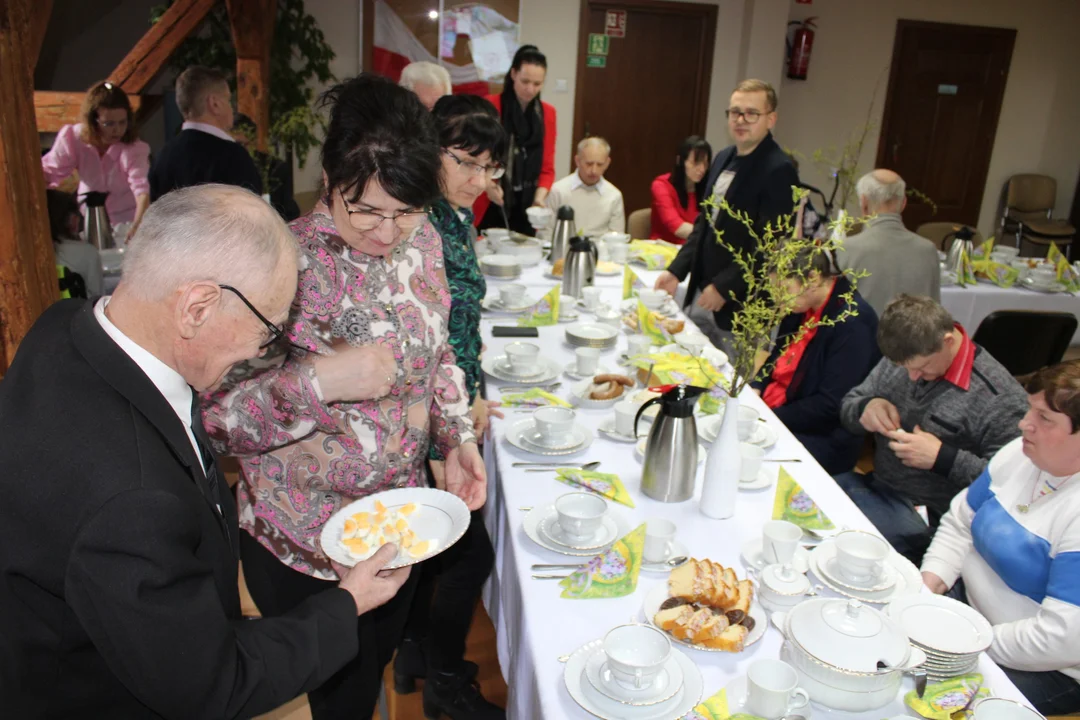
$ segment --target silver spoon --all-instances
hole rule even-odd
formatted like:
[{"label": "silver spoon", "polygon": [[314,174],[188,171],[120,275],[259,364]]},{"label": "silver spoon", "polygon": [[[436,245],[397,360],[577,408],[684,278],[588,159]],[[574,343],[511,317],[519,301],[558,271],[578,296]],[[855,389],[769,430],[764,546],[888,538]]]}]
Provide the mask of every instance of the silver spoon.
[{"label": "silver spoon", "polygon": [[783,459],[763,458],[763,462],[768,462],[791,463],[795,463],[802,462],[802,460],[797,458]]},{"label": "silver spoon", "polygon": [[[599,467],[601,463],[598,461],[594,461],[580,466],[578,469],[585,471],[591,471]],[[555,471],[559,468],[553,467],[548,468],[540,468],[528,469],[524,472],[550,472]]]},{"label": "silver spoon", "polygon": [[528,467],[570,467],[581,468],[585,465],[590,465],[593,463],[567,462],[526,462],[521,461],[517,462],[513,462],[511,466],[515,468]]},{"label": "silver spoon", "polygon": [[[530,569],[534,571],[551,570],[572,569],[576,570],[587,566],[583,563],[579,564],[533,564]],[[675,567],[683,563],[687,560],[687,556],[676,556],[665,561],[665,564]]]}]

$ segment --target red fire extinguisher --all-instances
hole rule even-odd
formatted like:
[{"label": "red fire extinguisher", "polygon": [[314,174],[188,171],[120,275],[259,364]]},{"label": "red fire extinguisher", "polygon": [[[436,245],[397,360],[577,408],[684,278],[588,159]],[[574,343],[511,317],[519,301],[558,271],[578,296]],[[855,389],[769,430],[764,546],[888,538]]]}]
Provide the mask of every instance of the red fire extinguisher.
[{"label": "red fire extinguisher", "polygon": [[794,24],[798,26],[796,30],[792,41],[789,47],[789,53],[787,77],[793,79],[806,80],[814,37],[815,17],[810,17],[803,21],[794,21],[788,25]]}]

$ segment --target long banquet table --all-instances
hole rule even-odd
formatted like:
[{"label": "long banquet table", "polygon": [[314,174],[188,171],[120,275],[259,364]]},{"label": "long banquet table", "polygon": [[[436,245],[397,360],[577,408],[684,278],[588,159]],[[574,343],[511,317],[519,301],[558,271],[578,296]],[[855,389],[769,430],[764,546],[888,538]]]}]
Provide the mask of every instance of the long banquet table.
[{"label": "long banquet table", "polygon": [[[969,333],[974,334],[980,324],[990,313],[1000,310],[1021,310],[1051,312],[1069,312],[1080,317],[1080,296],[1069,293],[1045,294],[1018,287],[1002,288],[992,284],[980,282],[968,287],[946,286],[941,287],[941,302],[957,322],[961,323]],[[1071,345],[1080,345],[1080,329],[1071,340]]]},{"label": "long banquet table", "polygon": [[[537,546],[523,533],[521,508],[546,505],[572,488],[555,480],[555,473],[531,473],[510,467],[513,461],[541,461],[546,459],[519,451],[503,438],[506,426],[526,416],[508,409],[505,420],[494,419],[485,452],[490,487],[485,519],[496,549],[495,567],[485,593],[484,602],[496,628],[499,663],[508,686],[508,717],[523,720],[567,720],[592,717],[570,697],[563,680],[563,667],[558,658],[601,636],[612,627],[632,620],[641,622],[644,595],[658,583],[666,583],[666,576],[642,572],[635,593],[618,599],[562,600],[558,581],[531,578],[531,564],[579,562]],[[696,498],[680,504],[664,504],[645,497],[639,490],[641,465],[631,444],[613,442],[595,431],[610,410],[577,409],[579,421],[594,431],[593,445],[579,454],[554,460],[601,461],[600,471],[617,473],[634,498],[635,509],[611,502],[611,512],[621,515],[631,529],[649,517],[664,516],[678,524],[677,540],[686,545],[692,557],[707,558],[736,569],[740,577],[746,576],[739,549],[747,540],[760,536],[762,525],[771,515],[775,486],[756,492],[740,492],[734,517],[720,522],[706,517],[697,510],[702,474],[699,466]],[[765,457],[801,460],[782,464],[838,526],[871,530],[873,526],[756,395],[747,392],[741,401],[759,410],[780,438]],[[761,640],[740,654],[710,653],[683,648],[703,673],[705,699],[739,676],[755,658],[777,658],[783,636],[771,625]],[[538,328],[542,353],[566,365],[573,360],[573,348],[565,342],[565,324]],[[905,678],[900,695],[889,706],[864,713],[845,713],[814,705],[814,716],[874,720],[905,713],[902,695],[913,688],[912,680]],[[1024,699],[996,664],[983,655],[978,668],[994,695]],[[512,338],[492,337],[492,326],[515,324],[513,316],[488,316],[482,322],[481,330],[487,353],[498,354]],[[519,281],[537,298],[556,284],[543,265],[525,270]],[[605,288],[604,302],[621,300],[622,277],[597,278],[596,286]],[[624,335],[616,349],[602,353],[601,364],[616,368],[616,357],[627,349]],[[504,384],[488,376],[485,396],[496,401]],[[635,268],[642,280],[651,287],[658,273]],[[563,375],[559,396],[569,398],[570,379]],[[488,278],[489,296],[504,281]],[[764,463],[775,479],[779,463]]]}]

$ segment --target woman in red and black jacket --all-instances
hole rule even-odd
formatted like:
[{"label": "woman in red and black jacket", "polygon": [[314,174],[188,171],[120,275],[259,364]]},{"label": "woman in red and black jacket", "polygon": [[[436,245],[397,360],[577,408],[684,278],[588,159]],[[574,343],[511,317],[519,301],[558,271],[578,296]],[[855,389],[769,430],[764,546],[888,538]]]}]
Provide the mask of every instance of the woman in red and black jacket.
[{"label": "woman in red and black jacket", "polygon": [[510,155],[507,172],[500,184],[496,184],[474,203],[473,210],[478,228],[505,227],[502,213],[492,202],[505,205],[511,229],[529,235],[536,234],[527,218],[526,209],[531,206],[542,207],[555,178],[554,157],[556,138],[556,113],[554,107],[540,100],[540,94],[546,75],[546,58],[534,45],[523,45],[515,54],[501,93],[487,96],[499,113],[502,124],[510,139]]},{"label": "woman in red and black jacket", "polygon": [[704,180],[712,160],[712,150],[710,144],[701,137],[694,135],[684,140],[679,149],[672,172],[661,175],[654,179],[651,189],[652,203],[650,238],[663,240],[680,245],[684,243],[692,230],[699,211],[698,204],[706,190]]}]

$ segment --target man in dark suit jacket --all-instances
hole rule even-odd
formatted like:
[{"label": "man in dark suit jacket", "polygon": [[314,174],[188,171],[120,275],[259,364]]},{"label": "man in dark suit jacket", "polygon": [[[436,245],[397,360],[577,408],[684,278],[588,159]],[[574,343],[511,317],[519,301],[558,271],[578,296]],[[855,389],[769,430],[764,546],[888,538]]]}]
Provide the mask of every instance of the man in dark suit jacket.
[{"label": "man in dark suit jacket", "polygon": [[219,183],[244,187],[258,194],[263,193],[261,176],[250,153],[229,134],[234,124],[233,100],[226,76],[218,70],[192,65],[177,78],[175,87],[177,104],[185,120],[180,133],[168,143],[155,158],[149,174],[151,201],[155,201],[170,190],[206,183]]},{"label": "man in dark suit jacket", "polygon": [[[794,211],[792,188],[799,180],[788,157],[770,135],[776,121],[776,93],[768,83],[753,79],[742,81],[733,92],[727,112],[729,131],[735,143],[717,154],[705,183],[718,203],[725,198],[734,210],[749,214],[758,235],[762,234],[767,223]],[[717,345],[723,347],[729,344],[732,318],[746,289],[742,269],[736,264],[730,251],[717,242],[715,231],[721,231],[725,242],[744,253],[756,253],[754,240],[745,226],[722,209],[715,212],[703,207],[692,232],[674,260],[656,282],[656,287],[674,295],[679,283],[690,274],[690,285],[686,297],[688,314]]]},{"label": "man in dark suit jacket", "polygon": [[[379,571],[396,552],[388,547],[344,575],[339,587],[309,598],[292,612],[273,619],[246,620],[241,617],[237,583],[239,531],[233,498],[218,471],[192,397],[217,385],[235,362],[253,357],[286,317],[298,282],[295,240],[265,201],[241,189],[210,185],[178,191],[151,205],[127,254],[124,280],[110,299],[61,301],[47,310],[25,337],[0,389],[0,690],[5,718],[229,718],[257,716],[324,682],[357,653],[356,617],[391,599],[409,573]],[[206,227],[229,227],[232,238]],[[224,267],[219,277],[203,267]]]}]

